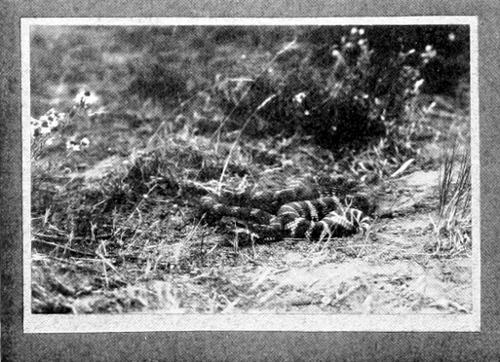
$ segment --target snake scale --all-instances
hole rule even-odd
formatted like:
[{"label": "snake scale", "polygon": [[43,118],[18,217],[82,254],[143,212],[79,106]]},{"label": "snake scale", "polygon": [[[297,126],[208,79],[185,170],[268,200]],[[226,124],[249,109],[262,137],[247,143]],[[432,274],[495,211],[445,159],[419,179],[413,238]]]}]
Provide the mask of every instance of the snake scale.
[{"label": "snake scale", "polygon": [[347,236],[369,228],[370,219],[367,215],[371,207],[365,194],[346,195],[342,199],[334,194],[322,197],[317,188],[301,179],[282,189],[240,193],[241,194],[229,193],[218,197],[206,196],[201,199],[201,209],[209,220],[221,222],[226,230],[230,232],[238,239],[244,242],[249,240],[253,242],[269,242],[278,241],[284,238],[303,238],[313,241],[320,241],[334,237]]}]

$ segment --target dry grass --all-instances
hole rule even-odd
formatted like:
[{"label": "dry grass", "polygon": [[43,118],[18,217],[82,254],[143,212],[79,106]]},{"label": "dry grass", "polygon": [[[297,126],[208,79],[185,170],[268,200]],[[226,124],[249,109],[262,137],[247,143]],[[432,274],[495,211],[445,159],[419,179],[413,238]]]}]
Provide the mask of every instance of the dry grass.
[{"label": "dry grass", "polygon": [[437,220],[434,224],[434,228],[437,240],[436,245],[436,251],[445,250],[458,251],[471,248],[471,230],[472,226],[471,205],[472,192],[471,181],[471,160],[469,148],[461,149],[455,141],[451,149],[445,155],[444,161],[441,172],[439,192],[439,207]]},{"label": "dry grass", "polygon": [[[195,50],[170,51],[182,59],[173,66],[181,67],[195,58],[197,73],[190,79],[182,79],[186,74],[173,72],[171,65],[160,72],[163,80],[175,79],[179,92],[166,87],[167,92],[179,93],[177,107],[171,99],[163,105],[156,98],[154,88],[164,86],[154,70],[162,65],[159,54],[150,67],[135,78],[100,61],[81,70],[110,104],[109,113],[80,111],[72,125],[73,132],[90,137],[90,147],[84,152],[67,153],[63,146],[43,154],[44,144],[33,152],[33,203],[34,293],[39,295],[33,307],[36,312],[75,312],[71,304],[57,297],[65,283],[76,286],[61,293],[73,302],[83,295],[98,294],[104,298],[89,307],[90,312],[116,312],[158,308],[133,293],[121,295],[121,288],[151,282],[165,282],[169,302],[176,311],[181,309],[180,302],[200,298],[201,311],[227,312],[266,296],[256,297],[266,278],[248,281],[239,267],[279,265],[281,256],[273,254],[263,259],[261,246],[225,248],[220,225],[200,212],[200,197],[207,194],[218,197],[233,196],[257,189],[278,189],[286,186],[288,181],[308,173],[318,178],[340,174],[356,180],[357,186],[375,185],[419,166],[417,138],[422,138],[424,118],[413,119],[402,114],[398,120],[384,118],[390,103],[392,110],[404,108],[409,77],[400,80],[403,87],[392,87],[383,95],[370,93],[368,48],[361,59],[351,59],[350,69],[343,69],[342,77],[326,79],[329,68],[319,69],[311,59],[314,49],[310,43],[295,40],[271,51],[241,49],[235,44],[212,49],[216,56],[200,61]],[[440,218],[435,230],[441,241],[451,234],[457,245],[466,244],[467,228],[467,203],[462,196],[471,177],[460,166],[458,181],[453,183],[454,157],[446,163],[442,188]],[[345,247],[340,239],[311,246],[313,250],[333,250],[333,255],[321,255],[321,262],[346,254],[359,259],[370,248],[369,231],[362,242]],[[89,168],[110,157],[117,157],[119,162],[114,169],[89,182],[79,170],[85,162]],[[359,131],[377,124],[387,131],[358,140]],[[101,84],[89,73],[98,68],[106,79]],[[73,59],[66,74],[77,65],[88,65],[84,59]],[[265,285],[269,297],[274,297],[281,291]],[[304,247],[303,240],[288,240],[284,243],[295,242],[294,248]],[[390,73],[399,74],[401,64],[396,62]],[[335,192],[337,184],[328,183],[327,192]],[[193,83],[191,92],[182,93],[189,83]],[[124,84],[115,85],[113,79],[125,79]],[[87,275],[76,281],[83,269]],[[245,52],[246,60],[240,59],[240,52]],[[64,136],[71,136],[72,130],[66,130]],[[44,161],[49,167],[39,167]],[[376,114],[369,120],[368,113]]]}]

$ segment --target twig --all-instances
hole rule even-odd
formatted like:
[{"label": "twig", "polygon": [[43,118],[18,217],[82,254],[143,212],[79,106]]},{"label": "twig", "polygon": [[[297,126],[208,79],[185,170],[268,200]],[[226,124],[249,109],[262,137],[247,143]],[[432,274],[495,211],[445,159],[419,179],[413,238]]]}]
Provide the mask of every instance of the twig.
[{"label": "twig", "polygon": [[69,251],[71,253],[82,255],[95,257],[96,255],[92,253],[77,250],[64,245],[62,245],[55,243],[38,239],[33,239],[32,242],[35,243],[43,245],[48,246],[54,247],[54,250],[61,249],[65,251]]},{"label": "twig", "polygon": [[45,255],[43,256],[47,258],[55,261],[72,265],[78,268],[88,270],[86,271],[96,272],[96,270],[90,266],[83,264],[82,263],[82,262],[95,263],[100,263],[101,261],[97,259],[77,258],[72,258],[68,259],[60,258],[49,255]]},{"label": "twig", "polygon": [[[70,239],[66,236],[37,233],[33,233],[33,236],[42,240],[49,241],[68,242],[69,240]],[[112,237],[112,234],[104,234],[100,235],[95,235],[96,240],[97,239],[104,239]],[[87,239],[83,237],[73,237],[73,239],[71,240],[78,241],[82,241]]]},{"label": "twig", "polygon": [[217,242],[206,254],[207,255],[208,255],[214,251],[218,246]]},{"label": "twig", "polygon": [[414,161],[415,160],[414,158],[410,158],[410,159],[403,163],[394,173],[390,175],[390,178],[394,178],[402,174]]},{"label": "twig", "polygon": [[244,257],[251,263],[257,266],[262,266],[263,264],[257,261],[253,258],[246,254],[242,253],[239,254]]},{"label": "twig", "polygon": [[353,286],[343,294],[339,295],[335,298],[335,300],[330,303],[330,306],[334,306],[339,303],[343,301],[357,290],[360,288],[361,288],[362,284],[358,284],[358,285]]}]

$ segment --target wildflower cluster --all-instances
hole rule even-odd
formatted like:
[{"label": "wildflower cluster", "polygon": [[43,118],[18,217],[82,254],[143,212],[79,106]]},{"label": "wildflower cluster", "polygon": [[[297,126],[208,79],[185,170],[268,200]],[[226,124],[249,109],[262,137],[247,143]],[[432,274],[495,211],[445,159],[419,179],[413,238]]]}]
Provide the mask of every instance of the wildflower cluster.
[{"label": "wildflower cluster", "polygon": [[89,139],[86,137],[71,136],[66,142],[66,149],[73,152],[78,152],[83,150],[89,147],[90,143]]},{"label": "wildflower cluster", "polygon": [[66,113],[58,112],[52,108],[39,118],[40,119],[31,118],[30,127],[32,137],[37,137],[41,135],[46,135],[57,130],[61,126],[64,121],[66,117]]},{"label": "wildflower cluster", "polygon": [[57,131],[67,122],[67,113],[58,112],[54,109],[51,109],[38,119],[32,117],[30,123],[31,145],[31,158],[37,160],[43,153],[44,149],[54,143],[53,135]]},{"label": "wildflower cluster", "polygon": [[[47,147],[53,146],[57,143],[56,138],[61,138],[61,130],[66,128],[70,123],[74,123],[79,117],[89,118],[90,113],[90,106],[98,104],[101,98],[87,90],[81,89],[73,100],[75,104],[72,108],[69,113],[59,112],[53,108],[48,111],[38,119],[32,117],[30,122],[31,144],[31,156],[33,160],[39,159],[43,154]],[[66,145],[66,150],[72,152],[79,152],[89,147],[90,143],[89,139],[85,136],[73,134],[72,136],[59,142]]]},{"label": "wildflower cluster", "polygon": [[95,93],[91,93],[91,92],[85,89],[81,89],[76,95],[73,100],[74,103],[79,107],[85,109],[92,105],[97,105],[100,101],[100,97],[98,97]]}]

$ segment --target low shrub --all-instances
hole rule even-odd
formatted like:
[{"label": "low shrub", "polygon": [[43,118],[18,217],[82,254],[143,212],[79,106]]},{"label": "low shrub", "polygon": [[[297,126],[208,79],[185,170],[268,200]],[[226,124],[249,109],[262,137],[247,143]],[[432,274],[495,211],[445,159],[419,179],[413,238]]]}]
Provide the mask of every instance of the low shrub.
[{"label": "low shrub", "polygon": [[[337,44],[315,44],[305,41],[300,42],[296,40],[280,49],[273,58],[269,60],[260,73],[249,78],[220,78],[211,96],[226,115],[225,129],[237,129],[247,122],[248,117],[254,117],[253,125],[246,128],[246,133],[260,137],[264,135],[277,135],[290,136],[296,133],[307,136],[312,136],[320,145],[333,149],[338,149],[340,145],[368,137],[384,135],[387,125],[396,120],[401,120],[405,104],[418,77],[418,69],[407,64],[408,53],[396,53],[381,63],[372,61],[375,50],[370,47],[369,41],[364,35],[364,30],[353,28],[348,36],[343,36]],[[266,106],[257,111],[260,104],[270,97],[274,98]]]}]

